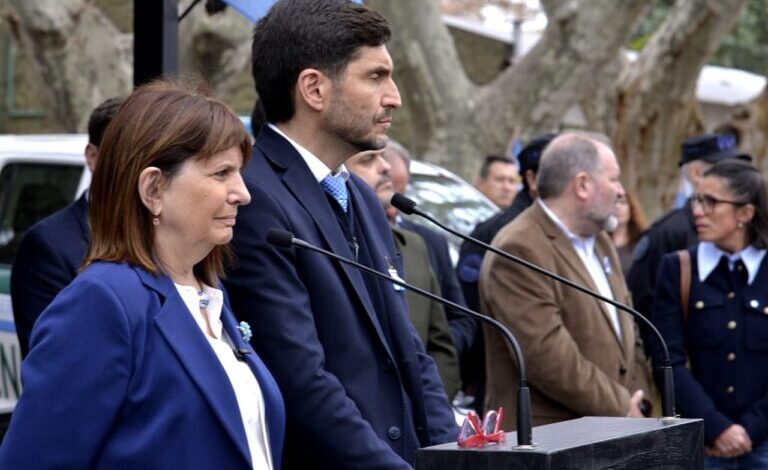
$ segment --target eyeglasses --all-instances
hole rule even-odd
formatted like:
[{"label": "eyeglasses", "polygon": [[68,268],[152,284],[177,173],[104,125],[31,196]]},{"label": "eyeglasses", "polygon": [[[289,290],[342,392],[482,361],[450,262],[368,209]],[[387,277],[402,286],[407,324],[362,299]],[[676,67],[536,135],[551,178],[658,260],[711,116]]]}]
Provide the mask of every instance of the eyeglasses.
[{"label": "eyeglasses", "polygon": [[692,198],[692,206],[699,205],[701,206],[702,210],[705,214],[710,214],[714,211],[716,204],[731,204],[737,206],[742,206],[750,203],[747,202],[725,200],[716,198],[712,196],[704,194],[694,194]]},{"label": "eyeglasses", "polygon": [[486,444],[504,442],[506,439],[506,433],[500,427],[503,417],[503,408],[499,408],[498,411],[490,410],[486,413],[481,423],[477,415],[473,412],[469,411],[459,432],[457,443],[458,447],[482,447]]}]

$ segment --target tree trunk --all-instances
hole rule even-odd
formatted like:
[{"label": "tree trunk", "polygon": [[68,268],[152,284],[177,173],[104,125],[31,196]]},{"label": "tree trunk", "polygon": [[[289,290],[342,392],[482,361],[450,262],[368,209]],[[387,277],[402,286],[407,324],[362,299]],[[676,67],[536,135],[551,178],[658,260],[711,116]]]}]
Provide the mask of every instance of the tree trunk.
[{"label": "tree trunk", "polygon": [[81,131],[85,129],[91,110],[102,101],[112,96],[128,94],[132,86],[132,37],[120,33],[100,10],[86,0],[1,0],[7,18],[15,18],[18,26],[14,32],[18,47],[30,50],[37,63],[43,80],[53,93],[55,114],[68,132]]},{"label": "tree trunk", "polygon": [[643,205],[652,217],[660,214],[662,208],[668,205],[674,193],[680,152],[680,145],[684,138],[702,130],[696,123],[695,90],[697,78],[706,61],[716,50],[724,37],[735,24],[741,11],[749,0],[681,0],[653,36],[635,61],[627,64],[618,80],[613,113],[604,124],[604,128],[611,137],[622,168],[627,188],[637,192]]},{"label": "tree trunk", "polygon": [[734,24],[748,0],[680,0],[634,62],[624,59],[623,47],[652,0],[629,0],[621,2],[621,14],[617,14],[615,0],[542,0],[549,22],[540,41],[526,56],[485,86],[476,86],[468,81],[441,20],[436,1],[393,2],[384,0],[372,0],[367,3],[391,19],[394,35],[391,48],[404,98],[404,107],[396,118],[393,134],[420,157],[444,165],[469,178],[487,153],[503,153],[511,137],[527,138],[559,127],[567,110],[579,104],[590,129],[604,132],[612,138],[629,190],[637,190],[649,214],[656,215],[674,191],[680,142],[697,129],[694,96],[696,80],[701,69]]},{"label": "tree trunk", "polygon": [[490,84],[480,87],[469,82],[462,68],[435,1],[394,2],[383,0],[371,0],[368,4],[385,15],[392,23],[394,35],[390,48],[398,71],[396,78],[404,98],[404,106],[395,122],[405,115],[393,134],[420,157],[443,165],[468,177],[475,171],[484,156],[490,153],[503,153],[512,137],[528,137],[557,127],[568,108],[590,88],[603,69],[611,64],[651,0],[627,0],[622,3],[622,15],[616,15],[615,0],[583,0],[579,1],[551,0],[543,2],[550,19],[542,40],[518,63],[504,71]]}]

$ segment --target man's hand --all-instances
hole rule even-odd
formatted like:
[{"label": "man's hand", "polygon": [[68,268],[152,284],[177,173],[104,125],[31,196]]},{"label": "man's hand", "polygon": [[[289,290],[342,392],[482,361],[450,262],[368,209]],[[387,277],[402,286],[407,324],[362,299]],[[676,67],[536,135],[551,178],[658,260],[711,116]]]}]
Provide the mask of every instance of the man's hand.
[{"label": "man's hand", "polygon": [[640,410],[639,407],[640,402],[643,400],[644,394],[642,390],[635,391],[630,399],[630,406],[627,415],[629,417],[639,418],[643,418],[644,416]]},{"label": "man's hand", "polygon": [[725,458],[732,458],[740,456],[746,453],[751,452],[752,448],[752,442],[746,430],[740,424],[733,424],[724,430],[716,439],[712,448],[708,448],[706,452],[709,456]]}]

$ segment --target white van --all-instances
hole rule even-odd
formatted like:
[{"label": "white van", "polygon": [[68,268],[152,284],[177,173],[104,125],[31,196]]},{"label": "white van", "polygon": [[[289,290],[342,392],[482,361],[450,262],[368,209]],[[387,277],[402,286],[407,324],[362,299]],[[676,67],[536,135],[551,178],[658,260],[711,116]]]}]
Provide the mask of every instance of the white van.
[{"label": "white van", "polygon": [[0,405],[11,405],[16,402],[21,391],[20,372],[21,357],[15,330],[10,299],[10,272],[18,245],[25,231],[37,221],[65,207],[75,200],[89,186],[91,175],[85,163],[84,150],[88,140],[87,134],[67,135],[0,135]]}]

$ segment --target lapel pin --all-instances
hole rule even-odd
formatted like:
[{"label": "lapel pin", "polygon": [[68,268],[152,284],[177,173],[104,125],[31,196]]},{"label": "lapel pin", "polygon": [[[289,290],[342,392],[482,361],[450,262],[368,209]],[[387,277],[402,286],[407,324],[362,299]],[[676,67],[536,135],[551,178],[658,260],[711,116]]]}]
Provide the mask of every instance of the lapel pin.
[{"label": "lapel pin", "polygon": [[[385,260],[387,264],[388,268],[387,270],[389,275],[391,278],[401,282],[406,282],[400,276],[397,270],[390,261],[386,255]],[[404,287],[393,282],[393,287],[395,291],[403,291]]]},{"label": "lapel pin", "polygon": [[604,256],[603,259],[603,263],[604,271],[606,275],[611,275],[612,273],[610,259],[608,256]]},{"label": "lapel pin", "polygon": [[246,343],[250,342],[250,340],[252,337],[252,332],[250,326],[247,322],[243,321],[241,321],[237,327],[240,333],[242,338]]}]

